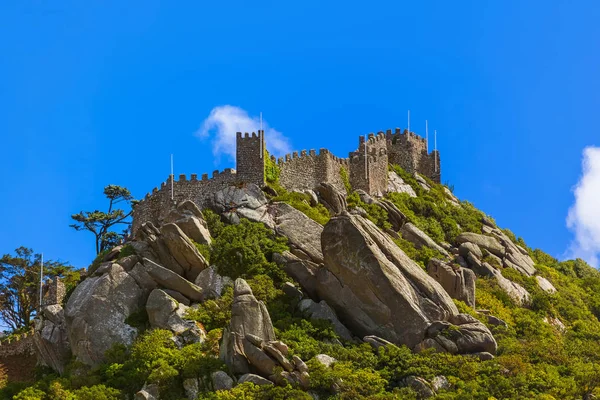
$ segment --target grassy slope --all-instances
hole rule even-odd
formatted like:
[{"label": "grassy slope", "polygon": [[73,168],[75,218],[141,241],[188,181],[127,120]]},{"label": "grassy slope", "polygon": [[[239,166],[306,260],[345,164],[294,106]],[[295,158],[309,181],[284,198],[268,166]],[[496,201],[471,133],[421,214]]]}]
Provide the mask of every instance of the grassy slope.
[{"label": "grassy slope", "polygon": [[[279,338],[289,345],[290,352],[309,362],[312,390],[324,398],[360,399],[417,398],[416,393],[401,384],[405,376],[416,375],[430,380],[439,375],[446,375],[453,388],[438,393],[438,399],[580,399],[587,395],[600,393],[596,387],[600,384],[600,274],[580,260],[559,262],[541,251],[527,248],[525,242],[512,236],[516,242],[528,249],[540,274],[551,281],[558,290],[556,294],[547,294],[539,289],[534,279],[525,277],[512,270],[504,270],[502,274],[527,288],[533,297],[530,308],[517,307],[491,280],[477,279],[477,309],[486,309],[509,324],[507,328],[490,326],[499,344],[498,356],[493,360],[481,362],[471,357],[430,353],[414,354],[405,347],[389,348],[378,353],[366,344],[335,344],[336,335],[327,323],[307,321],[296,313],[281,289],[282,282],[291,281],[271,260],[272,253],[285,248],[285,242],[272,236],[262,225],[246,222],[237,226],[224,226],[214,214],[207,212],[206,218],[215,240],[211,249],[202,249],[223,274],[246,277],[257,298],[266,303]],[[205,344],[175,349],[167,331],[145,331],[130,349],[117,347],[111,351],[105,364],[94,370],[88,370],[74,362],[65,376],[60,378],[47,371],[40,371],[40,379],[32,386],[10,384],[0,393],[7,399],[22,390],[15,399],[114,399],[136,392],[146,381],[160,384],[164,400],[185,398],[181,383],[188,377],[202,377],[206,383],[210,373],[226,367],[217,359],[219,338],[230,317],[231,288],[219,300],[206,302],[189,316],[206,326],[208,338]],[[415,224],[437,241],[452,242],[461,231],[481,232],[482,213],[465,201],[458,208],[450,204],[442,186],[431,183],[432,191],[423,190],[413,177],[395,168],[419,195],[414,199],[402,194],[392,194],[388,196]],[[305,393],[292,388],[260,387],[244,384],[229,392],[211,392],[208,386],[203,387],[201,399],[232,399],[309,398]],[[311,207],[306,196],[277,189],[279,194],[275,199],[288,202],[320,223],[326,223],[330,216],[323,207]],[[375,223],[384,228],[388,228],[384,209],[363,204],[354,193],[349,195],[349,204],[363,207]],[[424,266],[435,253],[429,250],[417,250],[408,242],[398,239],[397,244],[412,258]],[[312,359],[318,353],[329,354],[338,360],[332,369],[326,369]],[[465,304],[458,302],[459,310],[482,318]],[[565,329],[548,323],[560,319]],[[244,254],[241,262],[234,254]],[[338,395],[331,390],[335,385]]]}]

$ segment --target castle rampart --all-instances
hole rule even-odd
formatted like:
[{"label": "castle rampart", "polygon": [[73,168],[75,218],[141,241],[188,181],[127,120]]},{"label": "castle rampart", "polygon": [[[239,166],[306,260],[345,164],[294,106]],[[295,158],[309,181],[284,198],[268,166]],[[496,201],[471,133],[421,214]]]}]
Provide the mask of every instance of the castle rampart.
[{"label": "castle rampart", "polygon": [[[361,189],[374,196],[382,196],[387,192],[388,163],[397,164],[410,173],[418,173],[440,183],[440,156],[438,151],[428,152],[427,140],[412,132],[402,131],[397,127],[394,132],[389,130],[359,137],[358,150],[349,153],[349,158],[338,158],[326,149],[302,151],[289,154],[276,160],[272,155],[270,160],[278,165],[279,171],[279,184],[289,191],[314,189],[322,182],[328,182],[341,191],[345,190],[341,172],[342,167],[347,170],[351,186],[355,189]],[[144,222],[150,221],[156,224],[160,224],[175,204],[184,200],[192,200],[201,208],[209,206],[212,197],[215,192],[233,184],[242,183],[253,183],[262,187],[265,183],[265,158],[267,154],[265,147],[264,130],[253,134],[236,132],[236,170],[228,168],[221,172],[215,170],[210,177],[204,173],[199,180],[197,175],[180,175],[178,180],[170,177],[134,206],[132,230],[134,234]]]},{"label": "castle rampart", "polygon": [[285,188],[289,190],[302,190],[313,189],[318,186],[321,182],[326,182],[330,183],[339,190],[345,190],[343,181],[339,169],[343,167],[348,168],[348,159],[339,158],[330,153],[327,149],[320,149],[318,154],[312,148],[307,154],[307,150],[302,150],[299,156],[296,151],[278,159],[278,166],[280,170],[279,183]]}]

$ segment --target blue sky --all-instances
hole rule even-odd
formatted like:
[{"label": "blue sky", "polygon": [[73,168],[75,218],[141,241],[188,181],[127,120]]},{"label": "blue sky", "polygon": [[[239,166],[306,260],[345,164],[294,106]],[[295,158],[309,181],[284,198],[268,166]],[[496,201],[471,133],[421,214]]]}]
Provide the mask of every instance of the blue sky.
[{"label": "blue sky", "polygon": [[[437,132],[442,159],[442,180],[454,185],[455,193],[495,217],[498,223],[524,237],[527,243],[562,258],[579,235],[577,246],[587,240],[586,256],[591,257],[600,250],[599,179],[600,157],[592,146],[600,146],[600,52],[600,7],[597,2],[528,1],[320,2],[221,2],[95,1],[27,2],[7,0],[0,3],[0,146],[2,153],[0,212],[0,253],[6,253],[23,244],[45,253],[46,258],[61,259],[83,268],[95,256],[92,236],[68,228],[71,213],[105,207],[101,189],[108,184],[124,185],[140,198],[169,175],[169,154],[175,153],[175,173],[202,173],[235,166],[225,153],[215,165],[210,139],[195,135],[216,106],[238,106],[254,118],[261,112],[271,128],[281,133],[293,150],[327,147],[340,157],[355,149],[360,134],[406,125],[406,112],[410,108],[412,129],[423,134],[425,118]],[[587,179],[581,183],[569,230],[565,220],[575,200],[573,189],[581,177],[584,148],[588,147]]]}]

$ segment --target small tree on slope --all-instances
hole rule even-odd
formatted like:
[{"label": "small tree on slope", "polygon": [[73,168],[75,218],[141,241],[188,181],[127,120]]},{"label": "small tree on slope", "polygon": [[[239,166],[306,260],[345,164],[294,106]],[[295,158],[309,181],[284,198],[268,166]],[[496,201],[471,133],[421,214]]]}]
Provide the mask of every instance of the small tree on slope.
[{"label": "small tree on slope", "polygon": [[[130,217],[132,213],[131,206],[136,202],[133,198],[129,190],[123,187],[115,185],[109,185],[104,188],[104,194],[109,201],[108,212],[103,212],[98,210],[90,211],[82,211],[77,214],[74,214],[70,217],[77,222],[69,226],[78,231],[89,231],[95,235],[96,255],[112,247],[121,242],[126,235],[131,224]],[[125,210],[114,207],[120,203],[126,203],[129,210],[127,213]],[[120,234],[111,229],[121,224],[125,228]]]}]

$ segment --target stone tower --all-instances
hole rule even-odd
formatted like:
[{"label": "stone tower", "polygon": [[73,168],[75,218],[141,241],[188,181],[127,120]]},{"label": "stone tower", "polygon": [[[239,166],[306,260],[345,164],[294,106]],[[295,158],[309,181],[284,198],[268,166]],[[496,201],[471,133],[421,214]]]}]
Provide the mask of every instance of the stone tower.
[{"label": "stone tower", "polygon": [[[366,141],[363,136],[359,137],[359,145],[358,150],[349,154],[350,160],[350,180],[351,186],[355,189],[361,189],[370,194],[381,196],[385,194],[387,190],[388,170],[388,159],[386,138],[383,132],[380,132],[376,135],[370,133]],[[366,148],[366,157],[365,154],[365,146]]]},{"label": "stone tower", "polygon": [[236,137],[236,164],[237,180],[242,182],[253,183],[261,187],[265,185],[265,148],[264,131],[259,130],[258,135],[254,132],[250,135],[246,133],[237,132]]}]

